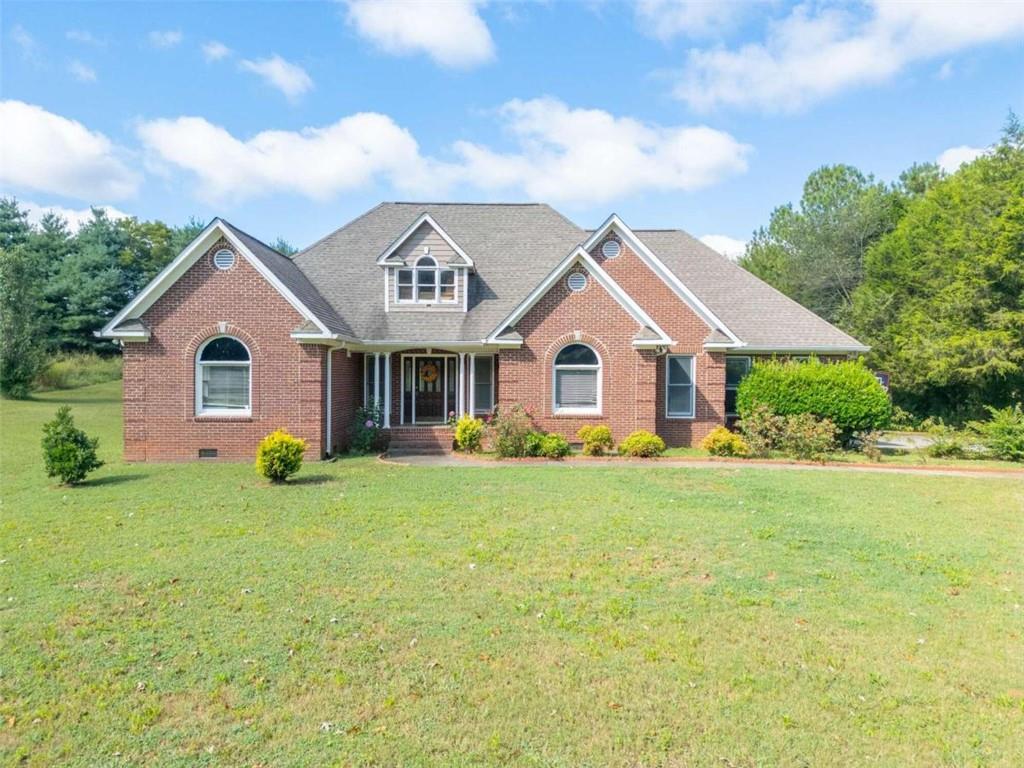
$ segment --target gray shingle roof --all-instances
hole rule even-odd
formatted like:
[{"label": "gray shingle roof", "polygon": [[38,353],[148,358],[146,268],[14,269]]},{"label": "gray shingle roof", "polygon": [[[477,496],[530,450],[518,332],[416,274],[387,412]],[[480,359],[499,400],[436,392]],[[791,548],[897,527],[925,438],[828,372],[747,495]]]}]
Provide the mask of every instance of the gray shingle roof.
[{"label": "gray shingle roof", "polygon": [[[545,204],[485,204],[383,203],[296,255],[292,258],[361,339],[416,341],[478,341],[486,337],[573,248],[585,238],[585,232]],[[466,314],[453,312],[384,312],[382,268],[374,261],[416,218],[426,211],[472,258],[476,266]]]},{"label": "gray shingle roof", "polygon": [[866,348],[861,343],[682,230],[633,230],[636,234],[684,284],[751,349],[784,349],[790,348],[820,349],[835,348],[852,351]]},{"label": "gray shingle roof", "polygon": [[[589,234],[546,204],[383,203],[288,259],[246,234],[231,228],[316,315],[339,332],[367,341],[404,341],[413,342],[478,341],[491,334],[528,294]],[[831,349],[852,351],[864,348],[860,343],[681,230],[638,230],[634,232],[678,278],[751,349]],[[427,213],[470,255],[476,266],[467,312],[384,312],[382,268],[374,262],[422,213]],[[726,340],[712,329],[707,341]]]}]

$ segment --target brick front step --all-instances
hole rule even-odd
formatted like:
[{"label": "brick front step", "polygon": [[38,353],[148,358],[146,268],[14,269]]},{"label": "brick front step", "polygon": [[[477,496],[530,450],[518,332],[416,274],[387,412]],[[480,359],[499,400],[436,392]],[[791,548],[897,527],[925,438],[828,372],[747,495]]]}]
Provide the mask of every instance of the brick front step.
[{"label": "brick front step", "polygon": [[405,426],[391,427],[388,455],[445,454],[451,451],[454,432],[451,428],[445,425],[437,426]]}]

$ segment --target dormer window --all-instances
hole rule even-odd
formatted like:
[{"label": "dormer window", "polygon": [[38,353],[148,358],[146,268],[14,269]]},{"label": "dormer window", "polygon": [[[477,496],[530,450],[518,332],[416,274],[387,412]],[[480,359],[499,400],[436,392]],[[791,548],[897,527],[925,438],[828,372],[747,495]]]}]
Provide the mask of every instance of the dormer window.
[{"label": "dormer window", "polygon": [[431,304],[456,302],[456,277],[455,270],[440,267],[434,257],[425,255],[420,257],[412,268],[402,268],[397,270],[396,281],[396,303],[404,303]]}]

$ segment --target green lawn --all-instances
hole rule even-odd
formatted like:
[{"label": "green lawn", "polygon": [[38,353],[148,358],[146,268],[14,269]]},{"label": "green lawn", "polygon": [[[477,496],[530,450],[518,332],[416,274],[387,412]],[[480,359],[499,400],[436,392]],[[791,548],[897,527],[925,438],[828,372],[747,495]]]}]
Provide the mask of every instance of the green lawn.
[{"label": "green lawn", "polygon": [[[853,766],[1023,765],[1024,761],[1024,482],[1003,478],[962,478],[717,468],[693,469],[572,466],[410,468],[356,459],[307,466],[291,487],[267,487],[246,464],[126,465],[120,462],[118,382],[42,396],[30,403],[0,402],[2,497],[0,514],[0,763],[19,765],[196,765]],[[100,436],[106,466],[80,489],[55,488],[40,469],[39,427],[61,401],[72,402],[79,425]]]}]

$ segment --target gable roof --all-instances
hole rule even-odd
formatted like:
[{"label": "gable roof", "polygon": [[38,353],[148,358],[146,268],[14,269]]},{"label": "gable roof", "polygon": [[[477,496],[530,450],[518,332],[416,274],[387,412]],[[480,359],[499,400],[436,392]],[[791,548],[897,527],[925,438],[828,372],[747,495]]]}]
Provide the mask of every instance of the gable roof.
[{"label": "gable roof", "polygon": [[384,265],[418,229],[425,224],[432,228],[452,249],[464,264],[472,268],[474,264],[472,259],[455,241],[433,218],[429,213],[425,212],[408,226],[382,254],[377,258],[377,264]]},{"label": "gable roof", "polygon": [[687,233],[680,230],[636,230],[635,234],[707,305],[714,308],[716,315],[742,340],[742,346],[734,351],[801,352],[866,352],[869,348]]},{"label": "gable roof", "polygon": [[303,338],[344,339],[353,340],[350,329],[329,303],[325,301],[309,280],[291,260],[270,247],[220,218],[214,218],[200,234],[95,335],[100,338],[131,339],[148,338],[148,331],[139,319],[165,292],[221,238],[226,240],[309,322],[316,328],[316,334],[301,334]]},{"label": "gable roof", "polygon": [[[642,327],[633,338],[633,346],[671,346],[675,343],[655,322],[593,258],[583,246],[578,246],[575,250],[565,257],[497,327],[503,329],[513,326],[575,265],[582,264],[587,271],[634,319]],[[501,334],[495,333],[488,336],[488,341],[496,341]]]}]

